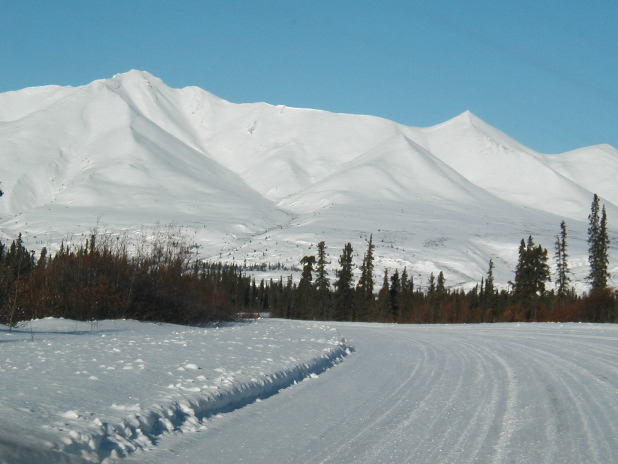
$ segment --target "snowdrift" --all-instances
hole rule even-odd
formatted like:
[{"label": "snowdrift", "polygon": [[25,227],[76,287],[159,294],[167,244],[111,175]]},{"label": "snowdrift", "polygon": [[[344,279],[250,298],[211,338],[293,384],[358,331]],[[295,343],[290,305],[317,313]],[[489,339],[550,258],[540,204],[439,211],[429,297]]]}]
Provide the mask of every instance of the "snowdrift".
[{"label": "snowdrift", "polygon": [[3,379],[3,390],[0,394],[0,462],[111,462],[134,451],[151,448],[162,434],[202,430],[208,427],[208,418],[275,394],[280,389],[313,377],[337,363],[350,352],[350,348],[334,329],[322,323],[259,320],[255,322],[217,327],[199,328],[121,320],[82,322],[59,319],[43,319],[27,323],[9,333],[4,325],[0,327],[0,374]]}]

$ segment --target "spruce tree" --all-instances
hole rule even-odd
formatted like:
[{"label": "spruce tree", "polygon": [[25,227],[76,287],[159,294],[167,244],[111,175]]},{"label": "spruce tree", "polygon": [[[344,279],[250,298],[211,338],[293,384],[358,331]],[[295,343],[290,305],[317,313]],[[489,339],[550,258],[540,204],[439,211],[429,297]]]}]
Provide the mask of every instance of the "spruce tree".
[{"label": "spruce tree", "polygon": [[394,322],[398,322],[400,313],[400,303],[402,290],[401,287],[401,283],[398,271],[396,270],[394,274],[391,277],[390,281],[389,296],[391,317]]},{"label": "spruce tree", "polygon": [[571,280],[570,275],[570,271],[568,263],[567,242],[567,231],[565,221],[562,221],[560,225],[560,234],[556,236],[555,247],[556,273],[556,289],[558,298],[562,301],[569,295],[573,293],[570,284]]},{"label": "spruce tree", "polygon": [[401,275],[401,285],[400,308],[399,320],[404,321],[409,320],[412,309],[413,284],[413,280],[408,275],[407,268],[405,266]]},{"label": "spruce tree", "polygon": [[353,321],[356,319],[355,312],[355,305],[353,287],[353,249],[351,243],[347,243],[344,247],[343,251],[339,259],[339,268],[336,272],[337,279],[334,285],[335,287],[335,307],[334,320],[349,320]]},{"label": "spruce tree", "polygon": [[384,273],[382,285],[378,293],[377,302],[377,316],[376,320],[384,322],[388,321],[392,323],[391,318],[392,314],[390,310],[390,290],[388,269],[384,268]]},{"label": "spruce tree", "polygon": [[483,309],[483,320],[494,321],[496,317],[495,305],[496,299],[495,297],[496,293],[494,281],[494,273],[493,275],[494,266],[493,259],[489,259],[488,268],[486,278],[482,279],[480,287],[479,298],[480,307]]},{"label": "spruce tree", "polygon": [[436,291],[436,289],[435,276],[433,272],[430,275],[428,283],[428,295],[429,297],[433,297]]},{"label": "spruce tree", "polygon": [[375,304],[374,297],[374,278],[373,274],[374,268],[374,260],[373,251],[375,247],[372,240],[372,235],[368,242],[368,247],[363,259],[361,267],[361,273],[359,281],[357,285],[358,300],[357,319],[363,321],[369,318]]},{"label": "spruce tree", "polygon": [[357,288],[359,291],[361,298],[365,300],[372,300],[374,291],[374,279],[373,275],[374,267],[374,258],[373,251],[375,247],[372,241],[372,236],[370,236],[366,253],[365,253],[361,267],[361,273]]},{"label": "spruce tree", "polygon": [[547,250],[540,245],[535,246],[531,235],[526,243],[522,238],[519,249],[519,258],[515,273],[515,279],[512,283],[514,297],[521,303],[525,305],[528,311],[533,310],[536,318],[536,307],[538,303],[538,299],[545,294],[545,283],[550,280],[550,271],[548,263]]},{"label": "spruce tree", "polygon": [[606,208],[603,204],[602,211],[599,232],[599,257],[598,261],[600,268],[600,276],[601,274],[600,284],[603,288],[607,288],[609,280],[611,276],[608,270],[609,266],[609,257],[608,253],[610,242],[608,232]]},{"label": "spruce tree", "polygon": [[592,291],[607,288],[608,281],[610,277],[608,270],[609,262],[608,254],[609,242],[607,227],[607,218],[605,206],[604,204],[601,210],[599,196],[594,194],[591,210],[589,217],[588,239],[589,249],[589,258],[590,270],[588,280],[590,282]]},{"label": "spruce tree", "polygon": [[491,300],[495,292],[494,282],[494,278],[493,274],[494,264],[492,259],[489,260],[487,275],[484,285],[484,290],[485,296],[487,300]]},{"label": "spruce tree", "polygon": [[544,296],[546,289],[546,282],[551,281],[550,268],[548,262],[548,251],[540,245],[532,249],[533,257],[533,269],[532,280],[534,293],[540,296]]},{"label": "spruce tree", "polygon": [[297,298],[296,304],[297,312],[297,317],[304,319],[311,319],[315,318],[315,307],[314,288],[312,284],[313,276],[313,266],[316,261],[315,256],[304,256],[301,260],[301,264],[303,264],[303,270],[296,294]]},{"label": "spruce tree", "polygon": [[314,283],[316,303],[316,315],[317,319],[321,320],[325,319],[330,310],[330,280],[328,276],[328,271],[326,267],[328,264],[324,241],[318,242],[318,250],[316,268],[316,275]]},{"label": "spruce tree", "polygon": [[447,290],[445,284],[445,279],[444,275],[442,271],[440,271],[440,272],[437,279],[436,288],[436,294],[441,297],[446,296],[447,292]]},{"label": "spruce tree", "polygon": [[1,318],[7,320],[6,324],[9,326],[9,332],[19,319],[18,310],[20,309],[18,303],[18,297],[21,291],[22,282],[26,275],[30,273],[35,267],[34,252],[28,251],[24,245],[21,233],[17,237],[10,245],[8,252],[4,253],[2,261],[2,266],[4,273],[3,279],[4,297],[0,303],[8,309],[6,316],[1,314]]}]

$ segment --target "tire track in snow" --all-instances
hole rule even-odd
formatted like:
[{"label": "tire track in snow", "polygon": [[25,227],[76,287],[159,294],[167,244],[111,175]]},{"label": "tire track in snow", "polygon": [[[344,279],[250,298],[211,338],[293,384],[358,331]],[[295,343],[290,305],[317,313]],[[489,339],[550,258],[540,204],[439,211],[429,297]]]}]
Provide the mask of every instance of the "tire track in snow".
[{"label": "tire track in snow", "polygon": [[[415,437],[419,445],[412,450],[412,454],[422,454],[427,462],[473,462],[487,448],[503,449],[501,443],[508,441],[512,431],[512,423],[515,419],[514,408],[516,391],[513,373],[508,363],[482,345],[463,339],[445,337],[440,341],[442,361],[433,368],[444,371],[442,387],[434,385],[425,400],[423,408],[414,412],[397,427],[397,434],[403,437],[410,435],[410,429],[419,429],[418,424],[424,424],[420,434]],[[424,343],[436,344],[435,335],[425,338]],[[504,391],[505,382],[509,387]],[[450,432],[457,429],[457,433]]]},{"label": "tire track in snow", "polygon": [[[369,440],[376,430],[385,429],[390,430],[372,449],[355,462],[381,462],[384,452],[394,441],[410,443],[408,455],[422,454],[428,462],[471,462],[489,446],[501,449],[501,445],[489,444],[499,440],[490,433],[495,424],[508,424],[515,419],[514,407],[516,390],[511,369],[505,361],[477,344],[462,340],[445,338],[436,343],[435,333],[419,337],[417,333],[405,333],[400,334],[405,342],[410,344],[411,352],[418,350],[422,355],[404,380],[389,394],[376,400],[378,414],[362,421],[362,426],[340,436],[333,445],[318,453],[306,462],[317,463],[338,462],[341,453]],[[446,419],[458,424],[458,433],[440,433]],[[508,442],[510,431],[509,427],[500,434],[500,441]],[[406,415],[393,423],[394,416],[403,409]],[[502,391],[505,382],[511,386],[505,395]],[[472,397],[469,392],[480,386]],[[469,410],[464,407],[469,404],[474,406]],[[462,405],[466,411],[462,416]],[[411,437],[411,430],[417,432]]]},{"label": "tire track in snow", "polygon": [[[433,365],[432,361],[435,357],[435,351],[431,347],[419,346],[421,355],[418,363],[411,371],[403,381],[399,383],[395,390],[382,397],[376,397],[371,409],[380,412],[376,416],[364,417],[361,424],[354,429],[351,434],[346,433],[342,433],[340,437],[326,449],[317,453],[308,460],[307,463],[325,463],[329,462],[331,456],[337,456],[345,449],[349,449],[353,441],[362,440],[364,436],[372,433],[376,428],[380,428],[380,423],[393,411],[398,409],[406,397],[406,393],[410,388],[410,383],[414,380],[418,380],[420,383],[419,387],[425,387],[435,382],[433,375],[420,377],[420,379],[416,379],[417,375],[417,371],[421,371],[425,365]],[[315,441],[319,443],[323,437],[321,437]],[[365,408],[358,408],[360,414],[360,410]]]},{"label": "tire track in snow", "polygon": [[[609,415],[605,403],[610,396],[618,394],[618,389],[606,379],[600,379],[584,365],[594,361],[589,357],[585,358],[576,356],[564,357],[551,352],[556,347],[551,345],[537,346],[517,342],[515,348],[519,351],[525,350],[528,354],[529,371],[533,372],[538,384],[538,395],[546,401],[537,401],[536,407],[544,410],[546,415],[537,422],[543,423],[545,440],[548,445],[544,451],[545,456],[542,462],[538,456],[536,462],[556,463],[567,450],[574,462],[611,462],[611,455],[602,452],[603,442],[599,442],[599,437],[605,437],[608,427],[612,436],[618,437],[618,428],[616,424],[615,411],[609,409]],[[579,358],[579,363],[574,362],[572,358]],[[566,436],[570,436],[569,441],[561,438]]]},{"label": "tire track in snow", "polygon": [[[417,364],[393,391],[378,402],[384,406],[377,415],[363,422],[362,428],[343,434],[337,441],[337,446],[326,448],[309,462],[341,462],[341,452],[347,462],[386,462],[416,462],[448,463],[479,462],[496,463],[615,462],[617,449],[611,447],[616,428],[616,410],[611,408],[606,414],[599,405],[611,403],[612,393],[616,391],[616,368],[610,364],[615,376],[604,380],[582,366],[591,359],[582,354],[579,363],[572,362],[573,354],[565,337],[537,332],[538,326],[499,326],[453,327],[446,326],[412,327],[397,334],[422,354]],[[349,460],[355,446],[361,446],[368,440],[373,441],[369,449]],[[389,423],[395,412],[407,406],[408,410],[398,423]],[[579,343],[573,347],[577,352],[588,353],[597,346],[596,342],[586,342],[587,349],[577,350]],[[601,382],[610,388],[599,392],[591,386]],[[380,438],[371,438],[371,432],[388,429]],[[612,350],[601,347],[599,351],[606,356]],[[416,445],[401,446],[405,440]],[[399,454],[392,451],[397,447],[403,450]],[[616,346],[616,338],[607,341]]]}]

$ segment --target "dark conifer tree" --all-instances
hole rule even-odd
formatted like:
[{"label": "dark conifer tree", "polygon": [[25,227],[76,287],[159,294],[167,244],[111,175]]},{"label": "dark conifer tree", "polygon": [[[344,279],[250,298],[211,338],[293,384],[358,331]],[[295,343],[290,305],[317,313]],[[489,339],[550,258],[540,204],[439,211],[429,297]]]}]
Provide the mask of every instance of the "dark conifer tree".
[{"label": "dark conifer tree", "polygon": [[403,322],[410,320],[410,316],[413,309],[413,279],[408,276],[407,268],[405,266],[401,275],[401,286],[400,307],[400,311],[399,320]]},{"label": "dark conifer tree", "polygon": [[556,236],[555,247],[556,273],[555,277],[556,285],[556,292],[559,299],[563,302],[568,296],[573,294],[573,291],[570,285],[571,280],[570,275],[570,271],[568,262],[567,243],[567,231],[565,221],[562,221],[560,225],[560,234]]},{"label": "dark conifer tree", "polygon": [[401,275],[401,281],[402,293],[409,288],[411,284],[409,276],[408,277],[407,267],[404,267],[404,268]]},{"label": "dark conifer tree", "polygon": [[489,299],[495,293],[494,280],[493,269],[494,271],[494,264],[492,259],[490,259],[489,262],[486,281],[485,279],[484,290],[485,296]]},{"label": "dark conifer tree", "polygon": [[513,288],[513,295],[517,298],[521,300],[527,291],[530,270],[526,250],[526,243],[524,239],[521,240],[518,252],[518,262],[515,271],[514,281],[510,282]]},{"label": "dark conifer tree", "polygon": [[17,314],[22,310],[20,301],[23,291],[23,285],[27,276],[35,267],[34,253],[30,251],[24,246],[21,233],[17,237],[11,244],[8,251],[3,255],[2,264],[3,271],[0,294],[0,314],[0,319],[4,320],[9,327],[9,331],[24,315]]},{"label": "dark conifer tree", "polygon": [[389,297],[391,317],[394,322],[399,322],[400,311],[401,295],[402,291],[401,287],[401,283],[398,271],[397,269],[393,274],[390,279]]},{"label": "dark conifer tree", "polygon": [[334,285],[335,289],[334,297],[335,301],[335,305],[334,320],[356,320],[355,309],[355,301],[353,288],[353,251],[351,243],[347,243],[344,247],[343,251],[339,259],[339,268],[336,272],[337,279]]},{"label": "dark conifer tree", "polygon": [[304,319],[313,319],[317,316],[314,314],[315,306],[315,300],[314,287],[312,283],[313,277],[313,267],[316,262],[315,256],[305,256],[300,260],[303,267],[301,278],[299,282],[296,294],[296,299],[297,317]]},{"label": "dark conifer tree", "polygon": [[428,286],[428,296],[430,297],[434,296],[434,295],[436,291],[436,287],[435,276],[433,272],[432,272],[429,279]]},{"label": "dark conifer tree", "polygon": [[388,270],[385,267],[382,285],[378,293],[377,302],[376,321],[386,322],[387,321],[392,322],[391,318],[392,314],[390,310],[390,290]]},{"label": "dark conifer tree", "polygon": [[601,211],[599,196],[594,194],[591,210],[589,217],[588,239],[589,249],[589,258],[590,270],[588,278],[591,285],[591,290],[602,289],[607,288],[608,281],[610,276],[608,271],[609,261],[608,255],[609,241],[607,226],[607,219],[605,206],[604,204]]},{"label": "dark conifer tree", "polygon": [[431,323],[435,323],[437,320],[437,314],[438,310],[437,306],[436,279],[433,271],[430,275],[428,283],[428,288],[426,297],[427,309],[426,322]]},{"label": "dark conifer tree", "polygon": [[440,272],[437,279],[436,288],[436,294],[441,297],[445,296],[447,293],[447,291],[445,283],[445,279],[444,275],[442,271],[440,271]]},{"label": "dark conifer tree", "polygon": [[512,283],[513,287],[513,294],[516,300],[524,306],[528,315],[532,312],[533,320],[536,320],[539,298],[545,294],[545,288],[546,282],[550,280],[550,271],[548,263],[547,250],[539,245],[535,247],[532,236],[529,236],[527,245],[522,238],[519,250],[519,258],[515,274],[515,279]]},{"label": "dark conifer tree", "polygon": [[483,320],[493,322],[496,318],[496,312],[495,308],[496,298],[496,293],[494,281],[494,276],[493,272],[494,268],[494,264],[492,258],[489,261],[486,279],[481,281],[481,287],[479,297],[480,301],[480,305],[483,310]]},{"label": "dark conifer tree", "polygon": [[374,268],[374,257],[373,253],[375,246],[372,241],[372,236],[370,236],[366,253],[365,253],[361,267],[361,273],[357,288],[363,300],[373,300],[374,290],[374,278],[373,274]]},{"label": "dark conifer tree", "polygon": [[316,268],[316,277],[314,282],[316,303],[317,307],[315,312],[317,320],[324,320],[330,315],[330,280],[328,275],[328,271],[326,267],[328,264],[324,241],[320,241],[317,246],[318,250]]},{"label": "dark conifer tree", "polygon": [[17,238],[11,244],[8,251],[4,256],[4,265],[11,269],[15,275],[19,275],[26,274],[35,267],[34,253],[27,250],[23,243],[22,234],[20,233]]},{"label": "dark conifer tree", "polygon": [[374,278],[373,274],[374,270],[374,258],[373,251],[375,247],[372,240],[372,235],[368,242],[368,247],[363,259],[361,267],[361,274],[356,289],[358,298],[357,299],[357,320],[362,321],[370,320],[375,305],[374,288]]}]

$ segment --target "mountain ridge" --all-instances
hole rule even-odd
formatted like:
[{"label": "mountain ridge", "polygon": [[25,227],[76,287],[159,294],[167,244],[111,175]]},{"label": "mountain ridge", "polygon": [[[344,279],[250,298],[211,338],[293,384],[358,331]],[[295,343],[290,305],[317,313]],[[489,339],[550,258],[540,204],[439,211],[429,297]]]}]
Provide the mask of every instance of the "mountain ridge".
[{"label": "mountain ridge", "polygon": [[[572,229],[572,268],[581,289],[586,271],[586,220],[593,192],[599,194],[608,207],[610,235],[617,236],[611,221],[618,216],[618,150],[608,145],[585,147],[558,155],[539,154],[467,111],[441,124],[423,128],[404,126],[376,116],[347,114],[258,103],[233,104],[195,86],[173,89],[148,72],[134,70],[78,87],[45,86],[0,94],[0,157],[6,166],[1,181],[5,195],[0,201],[0,223],[6,240],[23,231],[30,245],[53,245],[72,234],[80,235],[101,224],[110,230],[135,232],[144,226],[173,223],[191,230],[206,257],[251,262],[266,261],[296,264],[318,242],[325,239],[334,258],[345,242],[351,241],[360,255],[368,233],[378,237],[379,268],[407,267],[423,282],[429,272],[443,271],[453,285],[471,285],[482,278],[489,258],[496,260],[496,280],[505,286],[514,267],[519,239],[532,233],[549,250],[563,218]],[[616,249],[612,247],[610,264],[617,262]]]}]

